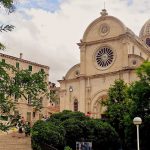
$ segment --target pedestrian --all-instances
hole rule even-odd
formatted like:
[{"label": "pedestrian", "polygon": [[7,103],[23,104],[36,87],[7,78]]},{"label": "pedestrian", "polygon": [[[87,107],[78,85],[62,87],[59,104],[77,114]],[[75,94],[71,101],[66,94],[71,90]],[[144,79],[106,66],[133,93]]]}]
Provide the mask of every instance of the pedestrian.
[{"label": "pedestrian", "polygon": [[25,136],[29,136],[30,134],[30,128],[31,130],[30,126],[30,122],[27,121],[24,126],[25,132]]}]

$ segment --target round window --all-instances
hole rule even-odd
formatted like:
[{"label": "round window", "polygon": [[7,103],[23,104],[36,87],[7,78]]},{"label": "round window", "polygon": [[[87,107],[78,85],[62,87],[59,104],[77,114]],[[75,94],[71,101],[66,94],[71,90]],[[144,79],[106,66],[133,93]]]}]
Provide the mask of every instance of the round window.
[{"label": "round window", "polygon": [[133,65],[136,65],[138,63],[136,62],[138,61],[134,60],[132,61]]},{"label": "round window", "polygon": [[108,47],[102,47],[104,48],[100,48],[96,53],[96,61],[99,66],[105,68],[109,66],[113,61],[114,57],[113,51]]}]

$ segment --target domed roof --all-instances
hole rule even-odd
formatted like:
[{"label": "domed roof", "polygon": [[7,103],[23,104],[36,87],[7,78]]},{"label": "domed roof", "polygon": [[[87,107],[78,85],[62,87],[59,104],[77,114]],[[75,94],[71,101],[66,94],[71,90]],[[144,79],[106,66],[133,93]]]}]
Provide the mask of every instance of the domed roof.
[{"label": "domed roof", "polygon": [[140,32],[139,36],[142,40],[144,37],[148,37],[149,36],[150,38],[150,18],[143,26]]}]

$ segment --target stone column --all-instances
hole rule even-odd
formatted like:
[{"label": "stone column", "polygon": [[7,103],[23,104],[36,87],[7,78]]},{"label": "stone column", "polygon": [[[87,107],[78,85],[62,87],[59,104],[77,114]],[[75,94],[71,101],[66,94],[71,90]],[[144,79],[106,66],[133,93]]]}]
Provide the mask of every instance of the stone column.
[{"label": "stone column", "polygon": [[84,77],[80,77],[80,82],[79,80],[80,84],[80,91],[79,89],[80,93],[80,97],[79,110],[80,111],[84,113],[87,113],[85,112],[86,110],[86,95],[85,97],[86,93],[85,80],[85,78]]},{"label": "stone column", "polygon": [[122,45],[121,43],[122,51],[122,61],[123,59],[122,64],[123,69],[124,68],[128,67],[129,63],[128,65],[128,51],[129,47],[128,38],[126,37],[125,36],[123,40],[122,38]]},{"label": "stone column", "polygon": [[86,46],[84,45],[80,47],[80,73],[81,75],[85,75],[86,69],[85,70],[86,67],[86,63],[85,65],[86,59]]}]

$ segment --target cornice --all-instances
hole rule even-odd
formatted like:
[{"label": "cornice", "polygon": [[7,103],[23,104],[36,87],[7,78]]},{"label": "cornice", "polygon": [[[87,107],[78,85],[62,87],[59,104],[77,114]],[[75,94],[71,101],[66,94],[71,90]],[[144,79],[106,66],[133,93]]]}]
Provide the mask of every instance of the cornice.
[{"label": "cornice", "polygon": [[124,67],[123,69],[112,72],[105,73],[101,74],[92,75],[88,76],[84,75],[86,76],[81,76],[80,78],[80,76],[77,78],[70,79],[64,80],[59,80],[59,82],[64,83],[78,82],[79,80],[84,79],[88,79],[89,78],[90,79],[102,77],[107,76],[118,74],[124,72],[126,72],[131,71],[136,69],[136,67]]},{"label": "cornice", "polygon": [[77,43],[78,46],[87,46],[95,44],[108,42],[111,41],[120,40],[126,37],[127,34],[125,33],[126,34],[122,34],[118,36],[114,37],[107,38],[94,41],[84,42],[81,40],[80,43]]},{"label": "cornice", "polygon": [[[104,43],[117,40],[121,40],[126,38],[126,39],[130,40],[138,45],[141,49],[145,51],[145,53],[150,54],[150,49],[141,41],[139,37],[134,34],[133,34],[129,32],[124,33],[126,34],[122,34],[118,36],[109,38],[102,39],[94,41],[84,42],[81,40],[79,41],[81,42],[76,44],[80,47],[83,46],[88,46],[101,43]],[[128,42],[130,42],[129,40]]]},{"label": "cornice", "polygon": [[9,58],[13,60],[22,62],[33,65],[47,69],[51,68],[50,67],[45,65],[40,64],[33,62],[32,62],[28,60],[23,59],[12,56],[6,54],[0,53],[0,56],[7,58]]}]

